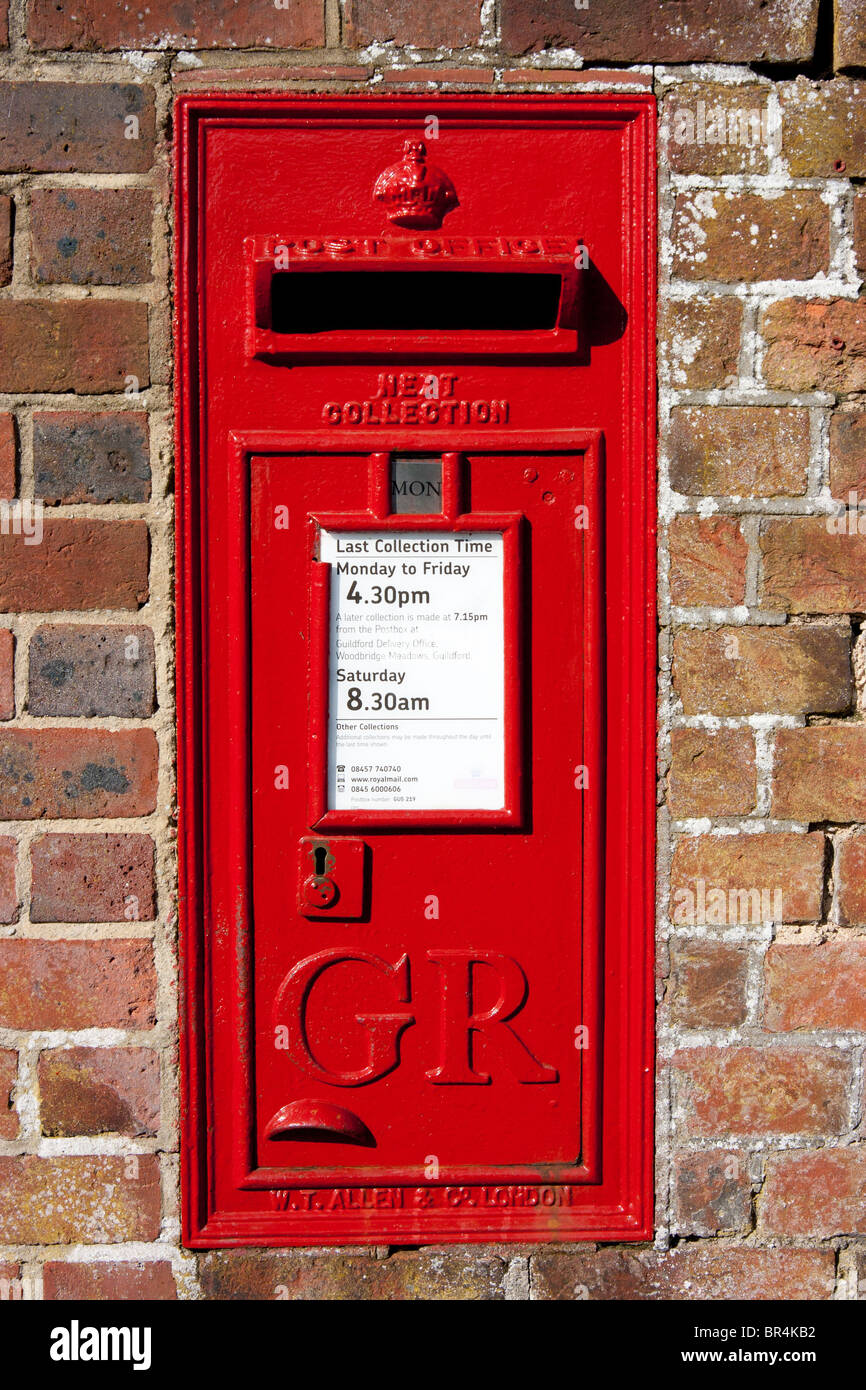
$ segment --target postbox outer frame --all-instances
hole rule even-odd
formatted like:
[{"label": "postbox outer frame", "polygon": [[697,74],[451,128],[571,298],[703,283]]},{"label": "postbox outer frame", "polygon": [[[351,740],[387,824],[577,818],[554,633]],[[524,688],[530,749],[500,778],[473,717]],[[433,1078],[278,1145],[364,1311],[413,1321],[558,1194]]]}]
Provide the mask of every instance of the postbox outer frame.
[{"label": "postbox outer frame", "polygon": [[[617,1010],[623,1047],[605,1067],[604,1086],[619,1089],[616,1122],[602,1118],[600,1186],[587,1185],[574,1207],[553,1209],[542,1223],[513,1209],[466,1213],[459,1204],[423,1215],[380,1212],[375,1238],[393,1243],[497,1241],[647,1240],[653,1232],[653,982],[656,636],[655,579],[655,299],[656,287],[655,102],[651,96],[606,94],[578,97],[588,117],[624,130],[629,196],[624,215],[627,241],[626,286],[629,303],[643,303],[642,331],[631,333],[628,381],[622,404],[625,427],[621,494],[629,503],[605,539],[627,595],[627,611],[606,616],[619,630],[617,663],[605,665],[608,717],[619,716],[615,737],[633,741],[641,756],[620,763],[618,785],[608,784],[620,811],[614,823],[608,813],[603,835],[608,851],[615,845],[616,869],[605,916],[604,1010]],[[177,507],[176,540],[179,874],[182,1233],[186,1247],[370,1244],[370,1224],[362,1211],[356,1223],[320,1213],[313,1227],[278,1232],[271,1223],[214,1210],[212,1118],[215,1102],[210,1074],[212,1004],[206,921],[208,865],[221,847],[208,842],[204,753],[207,714],[202,701],[200,639],[209,622],[228,622],[239,611],[234,598],[222,614],[209,614],[203,604],[202,512],[206,486],[200,454],[201,403],[197,384],[205,350],[200,339],[195,275],[201,252],[198,207],[205,194],[201,140],[209,122],[309,117],[349,118],[367,112],[420,121],[431,103],[430,95],[297,96],[236,92],[181,95],[175,105],[176,303],[175,307]],[[434,95],[437,112],[485,121],[575,119],[575,99],[547,94],[497,97]],[[355,430],[352,449],[393,447],[384,431]],[[508,448],[537,447],[542,430],[508,430]],[[310,449],[334,450],[336,431],[324,429],[307,434]],[[401,435],[400,448],[430,448],[431,438],[416,428]],[[447,430],[437,437],[437,448],[471,448],[478,444]],[[565,447],[567,431],[549,431],[551,447]],[[237,966],[242,971],[251,965],[240,949]],[[299,443],[298,431],[287,427],[284,438]],[[278,440],[262,436],[261,450]],[[485,435],[485,446],[502,432]]]}]

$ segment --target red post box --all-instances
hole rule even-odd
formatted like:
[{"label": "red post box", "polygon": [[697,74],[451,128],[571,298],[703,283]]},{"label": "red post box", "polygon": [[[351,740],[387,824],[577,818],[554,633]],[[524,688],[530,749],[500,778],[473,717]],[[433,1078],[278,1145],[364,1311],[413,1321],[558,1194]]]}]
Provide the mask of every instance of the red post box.
[{"label": "red post box", "polygon": [[651,1230],[651,948],[654,797],[654,104],[648,97],[304,97],[183,96],[178,103],[178,561],[185,1241],[192,1246],[646,1238]]}]

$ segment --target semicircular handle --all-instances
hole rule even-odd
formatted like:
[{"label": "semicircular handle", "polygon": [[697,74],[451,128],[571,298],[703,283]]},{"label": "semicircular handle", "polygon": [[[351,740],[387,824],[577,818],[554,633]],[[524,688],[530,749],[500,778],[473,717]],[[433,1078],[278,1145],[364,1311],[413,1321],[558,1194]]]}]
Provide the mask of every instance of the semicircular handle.
[{"label": "semicircular handle", "polygon": [[364,1122],[355,1114],[346,1108],[319,1100],[299,1099],[279,1108],[265,1127],[265,1138],[275,1140],[290,1140],[302,1142],[341,1142],[375,1148],[375,1138]]}]

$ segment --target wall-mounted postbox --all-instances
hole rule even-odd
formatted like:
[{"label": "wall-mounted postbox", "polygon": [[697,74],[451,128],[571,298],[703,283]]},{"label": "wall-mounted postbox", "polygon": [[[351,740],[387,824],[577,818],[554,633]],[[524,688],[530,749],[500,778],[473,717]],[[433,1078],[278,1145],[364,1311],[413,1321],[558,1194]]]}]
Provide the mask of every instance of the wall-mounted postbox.
[{"label": "wall-mounted postbox", "polygon": [[178,110],[179,670],[182,877],[185,1239],[193,1246],[647,1237],[651,1228],[650,943],[654,785],[653,418],[653,104],[649,98],[291,98],[264,96],[181,97]]}]

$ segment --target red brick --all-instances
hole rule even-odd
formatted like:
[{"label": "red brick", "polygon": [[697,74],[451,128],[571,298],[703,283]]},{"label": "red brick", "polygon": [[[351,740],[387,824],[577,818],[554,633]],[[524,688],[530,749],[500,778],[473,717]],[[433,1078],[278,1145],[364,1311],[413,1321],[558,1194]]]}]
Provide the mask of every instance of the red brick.
[{"label": "red brick", "polygon": [[20,1265],[11,1263],[5,1262],[0,1264],[0,1300],[9,1301],[22,1298],[20,1275]]},{"label": "red brick", "polygon": [[59,412],[35,412],[33,417],[34,487],[36,495],[46,502],[87,503],[140,502],[149,500],[151,492],[148,415],[141,411],[122,411],[98,412],[63,411]]},{"label": "red brick", "polygon": [[494,79],[493,69],[477,68],[467,68],[461,69],[445,68],[437,64],[418,64],[406,69],[385,69],[382,74],[384,83],[406,84],[411,83],[435,83],[439,85],[473,85],[486,86],[491,85]]},{"label": "red brick", "polygon": [[31,920],[35,922],[71,922],[139,920],[152,920],[155,915],[154,847],[151,836],[134,834],[49,834],[33,842],[31,854],[33,874]]},{"label": "red brick", "polygon": [[685,1027],[700,1028],[722,1028],[735,1027],[744,1021],[746,1016],[746,988],[749,958],[747,949],[721,942],[676,940],[671,943],[671,968],[666,997],[669,1001],[672,1021]]},{"label": "red brick", "polygon": [[672,815],[677,818],[748,814],[755,808],[756,792],[755,746],[753,733],[745,729],[723,729],[713,732],[702,729],[676,728],[671,733],[671,765],[668,780],[668,803]]},{"label": "red brick", "polygon": [[779,730],[776,736],[772,813],[774,817],[807,821],[813,823],[827,821],[842,823],[866,820],[866,725],[846,724],[839,726],[817,726]]},{"label": "red brick", "polygon": [[662,307],[660,331],[661,341],[667,348],[671,364],[671,383],[674,388],[705,389],[728,386],[737,379],[743,305],[734,297],[701,296],[687,300],[669,300]]},{"label": "red brick", "polygon": [[[153,89],[136,84],[26,81],[0,83],[0,104],[4,117],[0,133],[0,170],[7,172],[144,172],[152,166],[155,129]],[[137,139],[128,133],[136,128],[130,117],[135,117],[138,124]]]},{"label": "red brick", "polygon": [[418,1251],[399,1251],[382,1260],[370,1259],[361,1254],[327,1252],[314,1258],[293,1252],[236,1250],[203,1252],[199,1262],[199,1275],[204,1298],[214,1300],[272,1300],[281,1296],[293,1301],[501,1301],[505,1298],[504,1281],[508,1266],[500,1254],[480,1250],[464,1251],[430,1248]]},{"label": "red brick", "polygon": [[805,624],[780,627],[725,627],[716,629],[679,631],[674,640],[673,685],[687,715],[709,713],[724,716],[764,713],[793,714],[844,712],[850,708],[854,692],[851,658],[851,633],[848,627]]},{"label": "red brick", "polygon": [[146,521],[63,519],[43,519],[42,538],[38,540],[38,516],[23,516],[23,523],[29,527],[31,535],[15,534],[13,528],[0,537],[0,612],[102,609],[137,609],[148,597],[149,532]]},{"label": "red brick", "polygon": [[845,925],[866,925],[866,831],[855,831],[851,835],[836,838],[834,871],[836,895],[840,910],[840,921]]},{"label": "red brick", "polygon": [[43,1296],[46,1301],[141,1301],[176,1300],[177,1294],[171,1264],[167,1261],[101,1261],[91,1264],[48,1261],[43,1265]]},{"label": "red brick", "polygon": [[674,1228],[677,1233],[700,1236],[712,1236],[722,1232],[743,1232],[751,1222],[751,1187],[748,1169],[749,1156],[742,1150],[715,1149],[707,1151],[675,1153],[673,1159],[674,1199]]},{"label": "red brick", "polygon": [[17,843],[13,837],[3,836],[0,840],[0,923],[10,923],[17,920],[19,907],[16,883]]},{"label": "red brick", "polygon": [[342,90],[342,84],[349,82],[362,87],[374,75],[374,69],[364,64],[346,65],[253,66],[229,67],[219,63],[213,65],[205,62],[199,68],[182,68],[172,73],[172,81],[176,90],[187,88],[206,88],[210,90],[222,90],[228,86],[240,85],[247,91],[263,84],[271,86],[277,83],[282,87],[300,83],[314,84],[318,90]]},{"label": "red brick", "polygon": [[652,90],[653,81],[649,75],[630,70],[621,72],[611,69],[582,69],[578,70],[559,68],[544,69],[531,64],[525,67],[504,70],[501,75],[501,81],[511,84],[535,85],[542,84],[571,86],[592,84],[606,87],[627,86]]},{"label": "red brick", "polygon": [[671,486],[685,495],[801,496],[806,492],[810,446],[809,411],[789,408],[728,406],[685,408],[672,410],[669,446]]},{"label": "red brick", "polygon": [[15,416],[8,412],[0,412],[0,497],[7,499],[14,498],[17,488],[17,432]]},{"label": "red brick", "polygon": [[780,279],[806,280],[829,269],[829,209],[817,191],[792,191],[770,199],[758,195],[703,189],[676,196],[671,236],[674,248],[672,275],[689,280],[708,280],[732,283]]},{"label": "red brick", "polygon": [[143,1154],[133,1159],[121,1156],[53,1157],[0,1157],[0,1222],[6,1243],[17,1244],[114,1243],[131,1240],[151,1241],[158,1237],[160,1224],[160,1190],[158,1158]]},{"label": "red brick", "polygon": [[79,1048],[44,1051],[39,1058],[38,1071],[42,1133],[51,1137],[92,1136],[112,1132],[134,1137],[156,1135],[160,1126],[159,1055],[150,1049],[134,1048]]},{"label": "red brick", "polygon": [[866,67],[866,29],[864,25],[862,5],[859,0],[834,0],[834,65],[837,69],[848,67]]},{"label": "red brick", "polygon": [[95,300],[31,301],[5,299],[0,302],[0,390],[7,392],[74,392],[82,394],[123,391],[128,376],[134,376],[142,388],[149,383],[148,352],[148,308],[144,302]]},{"label": "red brick", "polygon": [[14,653],[15,641],[14,636],[10,629],[0,627],[0,720],[9,720],[15,716],[14,671]]},{"label": "red brick", "polygon": [[147,189],[102,189],[64,188],[33,190],[30,203],[30,227],[32,242],[32,274],[36,282],[115,285],[142,283],[151,280],[151,227],[154,199]]},{"label": "red brick", "polygon": [[152,1028],[156,1017],[156,980],[151,943],[130,938],[110,941],[11,939],[0,940],[0,1026],[5,1028],[45,1030],[60,1029],[75,1030],[93,1027],[143,1029]]},{"label": "red brick", "polygon": [[155,809],[157,784],[157,744],[153,731],[145,729],[116,732],[92,729],[8,730],[0,730],[0,819],[64,818],[147,815]]},{"label": "red brick", "polygon": [[866,300],[813,300],[791,299],[770,304],[761,315],[760,330],[768,346],[763,365],[763,376],[769,386],[793,391],[820,390],[842,393],[866,390]]},{"label": "red brick", "polygon": [[0,1050],[0,1139],[12,1140],[18,1136],[19,1120],[13,1101],[13,1090],[17,1081],[18,1063],[18,1055],[15,1050]]},{"label": "red brick", "polygon": [[397,46],[408,45],[423,49],[473,47],[479,43],[481,36],[480,24],[481,0],[440,0],[434,5],[414,6],[403,0],[348,0],[344,29],[344,41],[348,47],[362,48],[374,42],[394,42]]},{"label": "red brick", "polygon": [[571,1301],[577,1299],[619,1301],[654,1300],[698,1301],[829,1300],[835,1287],[835,1250],[771,1249],[728,1245],[714,1242],[688,1242],[667,1253],[631,1247],[626,1250],[605,1248],[575,1252],[545,1249],[530,1256],[532,1299]]},{"label": "red brick", "polygon": [[803,834],[782,832],[762,834],[702,835],[680,838],[674,850],[671,869],[671,917],[677,924],[707,923],[718,926],[753,924],[766,920],[791,923],[819,920],[821,913],[825,841],[820,831]]},{"label": "red brick", "polygon": [[821,1029],[866,1030],[866,937],[849,940],[830,940],[814,945],[770,945],[765,961],[765,1026],[772,1031],[791,1031],[801,1029]]},{"label": "red brick", "polygon": [[[866,504],[866,409],[835,411],[830,420],[830,489],[833,496],[856,508]],[[848,493],[853,490],[858,493],[858,499],[849,499]],[[854,519],[859,528],[860,517]]]},{"label": "red brick", "polygon": [[866,1145],[855,1145],[836,1149],[824,1148],[817,1152],[790,1152],[769,1156],[766,1167],[766,1179],[760,1202],[760,1225],[768,1234],[775,1236],[818,1236],[822,1238],[851,1234],[866,1235]]},{"label": "red brick", "polygon": [[12,277],[13,259],[13,200],[9,195],[1,194],[0,199],[0,285],[6,285],[10,283]]},{"label": "red brick", "polygon": [[502,25],[503,47],[512,53],[566,46],[574,47],[585,60],[678,63],[696,61],[743,63],[755,61],[806,61],[812,57],[817,23],[817,0],[797,0],[793,5],[773,0],[759,8],[745,0],[680,0],[673,15],[664,0],[648,0],[639,6],[625,5],[614,0],[594,0],[579,11],[567,0],[549,0],[543,7],[531,0],[503,0]]},{"label": "red brick", "polygon": [[850,1057],[821,1048],[815,1049],[732,1047],[722,1049],[705,1047],[678,1052],[673,1059],[683,1116],[682,1131],[700,1138],[735,1134],[756,1136],[797,1134],[823,1136],[843,1133],[848,1127],[848,1089],[851,1077]]},{"label": "red brick", "polygon": [[29,652],[28,710],[32,715],[148,717],[155,707],[153,630],[143,627],[51,624],[40,627],[32,637]]},{"label": "red brick", "polygon": [[208,0],[208,4],[191,7],[182,0],[150,0],[149,5],[138,8],[115,0],[31,0],[27,36],[31,48],[46,50],[136,50],[166,47],[174,49],[205,48],[291,48],[325,45],[323,6],[316,0],[291,0],[289,6],[278,8],[272,3],[265,5],[239,5],[236,0]]},{"label": "red brick", "polygon": [[[866,534],[847,534],[851,518],[838,519],[831,517],[795,517],[763,523],[759,540],[763,562],[762,606],[796,613],[846,613],[866,611]],[[828,532],[828,524],[846,526],[845,535]],[[854,517],[855,526],[861,523]]]},{"label": "red brick", "polygon": [[792,177],[866,176],[866,84],[840,77],[820,84],[802,77],[793,82],[781,84],[777,88],[781,103],[782,154]]},{"label": "red brick", "polygon": [[692,516],[676,516],[669,527],[670,564],[670,595],[673,603],[682,606],[702,605],[731,606],[743,603],[745,591],[745,576],[748,547],[738,521],[732,517],[718,516],[705,519]]},{"label": "red brick", "polygon": [[659,159],[677,173],[711,175],[745,173],[762,174],[768,172],[770,152],[778,143],[778,137],[769,127],[768,88],[755,85],[685,84],[672,87],[663,99]]}]

